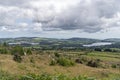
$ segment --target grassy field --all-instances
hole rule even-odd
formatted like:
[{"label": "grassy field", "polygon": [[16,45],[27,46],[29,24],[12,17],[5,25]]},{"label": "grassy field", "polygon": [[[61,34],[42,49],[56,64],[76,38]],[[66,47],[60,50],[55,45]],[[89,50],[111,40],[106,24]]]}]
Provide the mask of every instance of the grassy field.
[{"label": "grassy field", "polygon": [[[76,51],[54,51],[50,50],[52,51],[46,51],[36,52],[32,52],[35,54],[30,55],[22,56],[22,62],[20,63],[16,62],[13,60],[13,56],[8,54],[0,54],[0,70],[2,73],[5,72],[11,75],[18,76],[22,76],[29,74],[33,74],[37,75],[48,74],[52,76],[56,75],[61,74],[65,75],[72,79],[73,77],[80,76],[90,77],[94,78],[98,80],[120,80],[120,55],[119,53],[101,52],[96,52]],[[51,65],[50,64],[52,60],[56,60],[57,56],[56,58],[55,53],[59,54],[60,57],[63,57],[71,60],[75,62],[75,65],[71,66],[63,66],[59,64]],[[99,59],[101,64],[101,65],[97,67],[92,67],[87,65],[87,61],[88,62],[91,60],[94,60]],[[78,59],[84,60],[85,61],[81,64],[82,63],[76,63],[75,60]],[[28,80],[30,79],[26,79],[24,80]],[[67,80],[66,78],[65,80]]]}]

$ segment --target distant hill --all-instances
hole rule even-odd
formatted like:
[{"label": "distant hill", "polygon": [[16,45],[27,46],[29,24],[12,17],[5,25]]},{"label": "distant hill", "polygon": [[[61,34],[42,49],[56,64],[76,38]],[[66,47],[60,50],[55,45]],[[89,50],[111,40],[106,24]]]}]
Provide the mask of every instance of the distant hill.
[{"label": "distant hill", "polygon": [[69,48],[67,47],[72,48],[78,48],[82,47],[83,44],[89,44],[101,41],[96,39],[82,38],[77,38],[63,39],[49,38],[34,37],[19,37],[17,38],[0,38],[0,43],[4,43],[5,42],[9,44],[10,45],[14,45],[18,44],[26,47],[27,46],[31,46],[38,45],[36,46],[41,47],[44,48],[42,47],[49,48]]},{"label": "distant hill", "polygon": [[120,42],[120,38],[107,38],[109,39],[105,39],[102,41],[111,42]]},{"label": "distant hill", "polygon": [[85,43],[92,43],[100,41],[101,40],[96,39],[84,38],[71,38],[66,40],[71,41],[79,41]]},{"label": "distant hill", "polygon": [[74,38],[64,39],[50,38],[36,37],[19,37],[17,38],[0,38],[0,42],[1,44],[5,42],[11,45],[21,44],[23,46],[30,46],[37,45],[39,47],[43,47],[47,48],[45,47],[50,48],[69,48],[67,47],[72,48],[79,48],[84,46],[82,45],[89,44],[100,42],[112,42],[113,44],[106,47],[118,47],[116,48],[120,47],[120,46],[119,42],[120,44],[120,39],[115,38],[111,38],[102,40],[97,39],[83,38]]},{"label": "distant hill", "polygon": [[33,42],[39,42],[43,41],[56,42],[64,42],[68,41],[69,42],[73,42],[86,43],[90,43],[99,41],[101,41],[96,39],[82,38],[77,38],[63,39],[49,38],[33,37],[19,37],[17,38],[0,38],[0,43],[5,42],[9,42],[7,43],[12,42],[18,42],[22,41]]}]

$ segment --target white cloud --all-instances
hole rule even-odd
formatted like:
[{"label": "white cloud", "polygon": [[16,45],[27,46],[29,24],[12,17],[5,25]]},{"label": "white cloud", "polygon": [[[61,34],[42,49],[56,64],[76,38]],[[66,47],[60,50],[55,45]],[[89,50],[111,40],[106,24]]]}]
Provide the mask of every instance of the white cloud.
[{"label": "white cloud", "polygon": [[27,32],[36,33],[40,33],[44,31],[69,31],[74,30],[81,31],[85,32],[92,33],[98,32],[104,29],[114,27],[119,27],[120,25],[120,7],[119,5],[120,1],[118,0],[73,0],[30,0],[3,0],[5,1],[0,1],[0,30],[3,31],[10,32],[14,31],[23,32],[23,33],[29,31]]},{"label": "white cloud", "polygon": [[42,30],[42,24],[40,23],[36,23],[32,25],[34,26],[33,29],[34,31],[41,32]]}]

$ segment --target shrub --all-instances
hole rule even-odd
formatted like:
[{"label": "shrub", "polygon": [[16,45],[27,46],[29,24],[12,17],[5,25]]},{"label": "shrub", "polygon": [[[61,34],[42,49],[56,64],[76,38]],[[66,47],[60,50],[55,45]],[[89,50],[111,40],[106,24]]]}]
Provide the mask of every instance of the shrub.
[{"label": "shrub", "polygon": [[120,64],[112,64],[111,67],[114,68],[120,68]]},{"label": "shrub", "polygon": [[53,58],[50,63],[50,65],[56,65],[57,64],[57,60],[56,62]]},{"label": "shrub", "polygon": [[94,51],[100,51],[101,53],[102,49],[100,48],[95,48]]},{"label": "shrub", "polygon": [[0,49],[0,54],[7,54],[8,52],[9,51],[5,48],[1,48],[3,49]]},{"label": "shrub", "polygon": [[14,54],[13,60],[20,63],[22,60],[21,56],[18,54]]},{"label": "shrub", "polygon": [[105,52],[112,52],[112,49],[106,48],[108,49],[104,49]]},{"label": "shrub", "polygon": [[61,55],[56,52],[54,53],[55,57],[61,57],[59,56]]},{"label": "shrub", "polygon": [[87,62],[91,60],[89,57],[85,56],[80,56],[80,58],[77,58],[75,61],[76,63],[87,64]]},{"label": "shrub", "polygon": [[58,59],[57,63],[62,66],[74,66],[75,64],[76,63],[71,60],[63,57],[62,57]]},{"label": "shrub", "polygon": [[101,60],[97,59],[95,60],[90,60],[87,64],[88,66],[95,67],[100,67],[101,66],[100,61]]},{"label": "shrub", "polygon": [[11,51],[11,52],[13,55],[17,53],[18,54],[22,56],[23,54],[24,56],[24,51],[22,47],[17,45],[18,46],[13,47]]},{"label": "shrub", "polygon": [[76,59],[75,62],[77,63],[81,63],[82,64],[83,63],[80,59]]}]

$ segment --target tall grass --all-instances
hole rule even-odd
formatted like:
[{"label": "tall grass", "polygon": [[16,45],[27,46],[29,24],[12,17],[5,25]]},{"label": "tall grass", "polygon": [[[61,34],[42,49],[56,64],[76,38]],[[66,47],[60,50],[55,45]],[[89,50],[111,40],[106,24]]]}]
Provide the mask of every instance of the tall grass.
[{"label": "tall grass", "polygon": [[6,72],[0,70],[0,80],[120,80],[120,75],[114,74],[110,74],[109,76],[111,77],[107,78],[96,79],[93,77],[79,76],[74,77],[70,76],[68,76],[64,74],[50,75],[45,73],[40,75],[33,74],[19,75],[14,76],[16,75],[12,75]]},{"label": "tall grass", "polygon": [[82,77],[83,76],[72,77],[72,78],[63,74],[56,75],[52,75],[46,74],[46,73],[41,75],[29,74],[24,75],[20,76],[17,76],[9,74],[6,72],[0,71],[0,80],[96,80],[94,78]]}]

